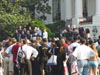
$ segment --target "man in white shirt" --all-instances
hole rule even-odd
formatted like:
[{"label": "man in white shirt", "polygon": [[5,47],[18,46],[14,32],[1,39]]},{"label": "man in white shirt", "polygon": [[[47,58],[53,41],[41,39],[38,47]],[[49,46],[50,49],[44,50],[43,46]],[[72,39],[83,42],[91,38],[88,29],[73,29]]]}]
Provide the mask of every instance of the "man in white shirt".
[{"label": "man in white shirt", "polygon": [[68,49],[70,53],[71,53],[75,50],[73,49],[77,47],[81,45],[77,42],[77,37],[74,37],[73,39],[73,43],[68,46]]},{"label": "man in white shirt", "polygon": [[92,57],[92,56],[96,56],[96,53],[89,47],[85,45],[85,39],[80,39],[81,45],[77,47],[73,53],[72,54],[73,56],[77,58],[77,62],[79,75],[88,75],[88,59]]},{"label": "man in white shirt", "polygon": [[[28,68],[27,71],[28,69],[28,75],[32,75],[32,69],[31,58],[34,62],[34,60],[37,56],[38,55],[38,51],[34,48],[29,45],[30,41],[28,40],[23,40],[23,44],[25,45],[22,46],[22,50],[21,49],[21,47],[19,48],[18,53],[21,51],[22,51],[24,51],[26,59],[26,63]],[[24,67],[23,66],[19,66],[22,68],[20,68],[21,72],[20,75],[24,75],[23,72]],[[24,66],[25,66],[25,65],[24,64]]]}]

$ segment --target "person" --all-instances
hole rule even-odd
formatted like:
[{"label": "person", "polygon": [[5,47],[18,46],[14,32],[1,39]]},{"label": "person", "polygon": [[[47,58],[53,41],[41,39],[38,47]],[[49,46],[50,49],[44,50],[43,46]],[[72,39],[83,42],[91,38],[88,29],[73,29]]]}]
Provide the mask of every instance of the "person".
[{"label": "person", "polygon": [[40,75],[40,64],[39,60],[40,56],[39,57],[40,53],[39,49],[40,51],[39,46],[36,45],[36,40],[31,40],[31,46],[37,50],[38,51],[38,55],[34,61],[31,61],[32,65],[32,75]]},{"label": "person", "polygon": [[17,29],[14,34],[14,38],[15,37],[18,42],[19,40],[19,34]]},{"label": "person", "polygon": [[25,33],[24,32],[23,30],[21,36],[21,41],[25,39],[26,37]]},{"label": "person", "polygon": [[78,37],[79,35],[79,33],[77,29],[76,28],[73,32],[73,37]]},{"label": "person", "polygon": [[89,47],[85,45],[86,41],[84,38],[81,38],[80,41],[81,45],[76,48],[72,54],[73,56],[77,58],[78,71],[79,75],[88,75],[88,71],[89,73],[88,68],[88,59],[91,57],[96,56],[96,53]]},{"label": "person", "polygon": [[[20,75],[25,75],[24,71],[25,67],[27,67],[26,70],[27,68],[26,72],[27,70],[27,75],[32,75],[32,68],[31,59],[33,62],[38,55],[38,51],[36,49],[29,45],[31,42],[29,40],[25,40],[24,38],[23,43],[24,44],[20,47],[19,48],[18,52],[19,54],[22,50],[25,54],[25,58],[26,62],[24,63],[27,65],[20,64],[19,62],[20,66]],[[17,56],[17,63],[18,61],[18,54]]]},{"label": "person", "polygon": [[5,55],[5,50],[10,46],[8,41],[7,41],[4,47],[6,47],[4,49],[4,53],[2,54],[3,56],[3,63],[4,67],[3,65],[4,69],[4,75],[10,74],[9,73],[9,59],[7,55]]},{"label": "person", "polygon": [[9,44],[11,44],[5,51],[5,55],[9,57],[9,75],[13,75],[13,60],[12,49],[15,44],[17,40],[14,38],[12,38],[10,43],[9,41]]},{"label": "person", "polygon": [[62,37],[66,37],[67,36],[67,32],[65,28],[62,32]]},{"label": "person", "polygon": [[47,39],[48,43],[47,41],[47,46],[50,48],[51,47],[52,39],[53,38],[49,38]]},{"label": "person", "polygon": [[27,34],[27,30],[24,26],[23,30],[25,35]]},{"label": "person", "polygon": [[73,25],[73,31],[77,29],[76,25]]},{"label": "person", "polygon": [[73,37],[72,33],[73,35],[72,29],[70,24],[68,24],[66,30],[67,31],[66,38],[71,41],[72,39],[72,35]]},{"label": "person", "polygon": [[69,23],[66,28],[66,31],[70,33],[71,31],[72,33],[72,29]]},{"label": "person", "polygon": [[48,31],[47,33],[46,29],[44,29],[43,34],[43,39],[46,38],[48,38]]},{"label": "person", "polygon": [[98,59],[98,53],[95,45],[94,45],[92,40],[89,40],[89,42],[88,46],[92,48],[92,49],[96,54],[97,55],[90,58],[88,63],[89,67],[89,75],[93,75],[91,74],[97,75],[98,65],[97,61]]},{"label": "person", "polygon": [[79,38],[75,37],[74,36],[73,41],[69,46],[68,48],[70,55],[69,53],[69,58],[67,63],[68,65],[69,74],[71,75],[72,73],[73,68],[72,67],[75,60],[76,63],[76,61],[72,55],[72,54],[74,51],[76,47],[80,46],[80,45],[77,41],[78,39]]},{"label": "person", "polygon": [[85,8],[83,8],[83,17],[86,18],[87,18],[87,9]]},{"label": "person", "polygon": [[46,38],[42,40],[42,44],[40,48],[40,68],[41,74],[39,75],[44,75],[45,72],[45,75],[49,75],[49,66],[47,65],[48,55],[49,57],[49,53],[48,50],[49,52],[49,47],[47,46],[47,42]]},{"label": "person", "polygon": [[86,37],[87,39],[90,38],[90,31],[88,27],[89,26],[85,26]]},{"label": "person", "polygon": [[32,39],[32,40],[36,40],[37,34],[36,32],[37,28],[36,26],[33,30]]},{"label": "person", "polygon": [[68,48],[69,44],[68,45],[68,40],[64,37],[61,39],[64,45],[64,46]]},{"label": "person", "polygon": [[31,40],[31,35],[29,31],[27,31],[26,35],[27,39]]},{"label": "person", "polygon": [[3,65],[2,67],[3,62],[3,58],[1,52],[0,54],[0,75],[3,75]]},{"label": "person", "polygon": [[32,33],[33,35],[33,31],[31,26],[29,26],[29,29],[28,29],[31,35]]},{"label": "person", "polygon": [[79,37],[74,37],[73,39],[73,43],[70,44],[68,48],[68,49],[70,52],[71,54],[73,52],[76,47],[80,46],[81,45],[77,42],[78,38]]},{"label": "person", "polygon": [[18,48],[21,47],[21,44],[19,42],[15,43],[15,44],[12,48],[13,61],[14,65],[14,75],[19,75],[19,70],[17,69],[19,69],[17,65],[16,58],[17,58]]},{"label": "person", "polygon": [[98,55],[100,58],[100,40],[98,40],[98,46],[97,47]]},{"label": "person", "polygon": [[19,26],[18,29],[18,33],[21,34],[22,32],[22,26]]},{"label": "person", "polygon": [[63,63],[66,59],[66,52],[62,41],[60,40],[56,40],[58,41],[54,41],[56,42],[52,44],[52,53],[54,48],[55,52],[55,55],[57,55],[57,65],[51,67],[52,69],[51,74],[54,75],[64,75],[64,68]]},{"label": "person", "polygon": [[0,41],[0,75],[3,75],[3,58],[2,54],[4,51],[3,45]]},{"label": "person", "polygon": [[78,30],[79,30],[79,34],[81,38],[82,36],[84,39],[84,29],[80,23]]},{"label": "person", "polygon": [[[100,40],[99,38],[98,43],[97,49],[98,55],[98,67],[100,64]],[[99,68],[99,74],[100,72],[100,66]]]},{"label": "person", "polygon": [[37,27],[37,31],[36,32],[39,37],[41,37],[42,33],[42,32],[39,27]]}]

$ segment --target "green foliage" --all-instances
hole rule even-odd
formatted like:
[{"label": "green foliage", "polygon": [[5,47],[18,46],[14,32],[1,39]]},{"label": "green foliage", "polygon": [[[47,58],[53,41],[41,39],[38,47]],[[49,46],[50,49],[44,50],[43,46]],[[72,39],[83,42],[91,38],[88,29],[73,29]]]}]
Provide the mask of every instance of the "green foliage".
[{"label": "green foliage", "polygon": [[30,21],[31,23],[31,18],[29,14],[27,13],[28,14],[24,14],[20,13],[20,9],[25,9],[25,8],[18,5],[13,5],[12,3],[5,1],[7,0],[2,0],[0,3],[0,8],[1,6],[0,13],[0,32],[2,30],[7,33],[10,34],[15,31],[16,28],[20,25],[24,26],[28,24]]},{"label": "green foliage", "polygon": [[65,21],[61,21],[63,20],[56,22],[52,24],[48,24],[47,26],[51,31],[55,33],[56,32],[60,32],[65,26]]},{"label": "green foliage", "polygon": [[51,8],[48,3],[49,0],[17,0],[17,4],[18,3],[22,6],[26,7],[30,10],[32,17],[35,17],[35,13],[36,14],[35,12],[37,9],[37,13],[41,13],[41,16],[38,18],[45,20],[46,20],[46,18],[45,14],[51,14]]},{"label": "green foliage", "polygon": [[37,19],[33,19],[35,20],[31,22],[31,26],[34,27],[39,27],[43,32],[43,29],[47,29],[48,34],[49,32],[49,37],[54,37],[55,36],[54,33],[52,33],[50,29],[46,27],[44,23],[41,21]]},{"label": "green foliage", "polygon": [[[46,27],[43,23],[43,22],[36,19],[33,19],[30,14],[30,12],[25,8],[27,7],[23,7],[18,3],[14,4],[10,2],[6,2],[9,0],[0,0],[0,36],[3,36],[1,37],[0,38],[1,39],[5,39],[3,38],[7,37],[7,35],[13,36],[13,35],[15,31],[17,27],[18,29],[18,25],[19,27],[20,25],[24,27],[27,27],[27,25],[31,24],[31,25],[39,27],[43,30],[43,28],[47,28]],[[52,32],[48,29],[47,29],[50,34],[52,34]]]}]

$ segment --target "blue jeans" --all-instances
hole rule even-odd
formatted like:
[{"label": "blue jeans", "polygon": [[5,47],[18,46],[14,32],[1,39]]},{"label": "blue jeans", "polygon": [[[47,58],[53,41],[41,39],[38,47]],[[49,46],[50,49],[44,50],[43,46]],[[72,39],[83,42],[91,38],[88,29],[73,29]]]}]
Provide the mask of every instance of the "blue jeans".
[{"label": "blue jeans", "polygon": [[88,70],[89,72],[88,65],[88,60],[87,60],[81,59],[83,60],[78,60],[77,62],[79,75],[88,75]]}]

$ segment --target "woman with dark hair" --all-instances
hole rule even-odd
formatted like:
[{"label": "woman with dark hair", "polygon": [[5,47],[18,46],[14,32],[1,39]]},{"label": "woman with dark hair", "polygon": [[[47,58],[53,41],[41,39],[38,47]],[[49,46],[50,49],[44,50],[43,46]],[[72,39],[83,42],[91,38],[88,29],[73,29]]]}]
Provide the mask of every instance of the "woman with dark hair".
[{"label": "woman with dark hair", "polygon": [[55,55],[57,55],[57,65],[53,66],[51,66],[52,69],[51,74],[54,75],[64,75],[64,70],[63,61],[67,60],[66,59],[66,51],[65,53],[63,42],[60,40],[59,40],[55,42],[55,46],[54,44],[52,49],[56,50],[55,51]]}]

